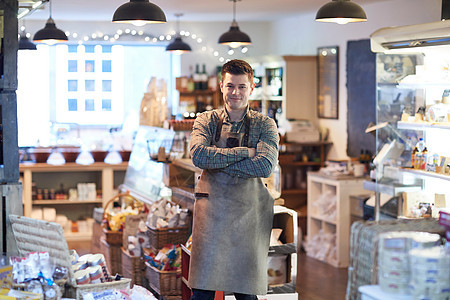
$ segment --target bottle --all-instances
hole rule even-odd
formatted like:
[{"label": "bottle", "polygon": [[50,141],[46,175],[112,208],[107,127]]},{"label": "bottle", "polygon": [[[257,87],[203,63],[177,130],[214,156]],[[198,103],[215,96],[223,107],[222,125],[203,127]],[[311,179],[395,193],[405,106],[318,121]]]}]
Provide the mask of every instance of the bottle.
[{"label": "bottle", "polygon": [[418,152],[418,150],[417,146],[415,146],[412,152],[411,161],[412,167],[415,168],[416,168],[415,163],[416,156]]},{"label": "bottle", "polygon": [[201,75],[199,70],[199,66],[197,63],[195,73],[193,74],[194,86],[194,90],[200,90],[201,88]]},{"label": "bottle", "polygon": [[424,138],[420,138],[415,147],[416,149],[417,147],[417,151],[414,155],[414,168],[417,169],[422,169],[422,165],[424,169],[424,162],[426,162],[426,153],[427,151],[425,143],[423,139]]},{"label": "bottle", "polygon": [[201,89],[203,90],[207,90],[208,88],[208,75],[206,71],[206,66],[204,63],[202,67],[201,80]]}]

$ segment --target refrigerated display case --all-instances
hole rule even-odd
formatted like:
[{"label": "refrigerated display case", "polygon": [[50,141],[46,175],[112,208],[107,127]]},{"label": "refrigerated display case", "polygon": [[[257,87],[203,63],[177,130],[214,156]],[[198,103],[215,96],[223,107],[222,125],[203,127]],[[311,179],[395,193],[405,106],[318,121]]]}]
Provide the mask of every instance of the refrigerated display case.
[{"label": "refrigerated display case", "polygon": [[[384,28],[377,31],[371,35],[371,47],[373,52],[377,53],[376,76],[377,107],[376,116],[377,124],[375,125],[377,154],[374,160],[375,170],[372,175],[373,180],[365,182],[365,188],[376,192],[377,196],[375,218],[379,219],[380,194],[387,194],[398,199],[398,217],[418,218],[423,217],[437,217],[440,210],[450,209],[450,119],[450,20],[426,24]],[[416,151],[424,145],[417,145],[422,137],[426,147],[421,153]]]}]

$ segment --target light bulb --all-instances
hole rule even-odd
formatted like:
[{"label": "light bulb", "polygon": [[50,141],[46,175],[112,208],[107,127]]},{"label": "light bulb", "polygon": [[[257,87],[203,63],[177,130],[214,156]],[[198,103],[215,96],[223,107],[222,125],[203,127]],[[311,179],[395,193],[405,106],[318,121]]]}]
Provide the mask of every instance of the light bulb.
[{"label": "light bulb", "polygon": [[129,22],[132,24],[132,25],[140,27],[145,25],[146,23],[147,25],[147,22],[142,20],[137,20]]}]

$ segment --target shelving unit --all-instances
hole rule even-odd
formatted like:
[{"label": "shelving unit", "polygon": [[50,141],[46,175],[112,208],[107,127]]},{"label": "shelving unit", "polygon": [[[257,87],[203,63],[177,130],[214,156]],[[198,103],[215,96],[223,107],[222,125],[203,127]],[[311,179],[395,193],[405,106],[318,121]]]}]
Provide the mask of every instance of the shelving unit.
[{"label": "shelving unit", "polygon": [[[97,162],[91,165],[79,165],[75,163],[67,163],[63,165],[55,166],[44,163],[28,164],[20,164],[19,169],[22,176],[23,193],[22,195],[24,216],[31,217],[33,206],[50,207],[54,207],[57,211],[62,211],[68,214],[92,217],[92,209],[97,206],[105,206],[106,202],[113,197],[118,185],[122,183],[128,163],[124,162],[116,165],[112,165],[100,162]],[[84,201],[60,200],[47,199],[39,200],[32,200],[32,185],[33,181],[38,181],[47,188],[53,188],[58,189],[60,183],[64,183],[65,188],[76,188],[76,183],[83,182],[94,181],[99,189],[101,189],[102,197],[95,199]],[[86,241],[92,238],[92,233],[71,233],[67,235],[67,241]]]},{"label": "shelving unit", "polygon": [[311,143],[280,143],[281,150],[279,156],[279,163],[281,168],[282,180],[282,191],[281,196],[285,201],[285,205],[297,212],[299,225],[304,235],[307,231],[307,196],[308,192],[307,187],[307,172],[312,171],[317,171],[324,166],[326,160],[327,152],[332,144],[331,142],[319,142]]},{"label": "shelving unit", "polygon": [[201,112],[205,111],[207,106],[209,105],[213,108],[218,108],[220,104],[221,100],[221,94],[220,90],[212,91],[214,90],[195,90],[191,92],[187,91],[179,91],[179,97],[180,95],[179,101],[180,105],[179,106],[189,110],[189,113],[191,109],[194,112]]},{"label": "shelving unit", "polygon": [[[349,245],[350,223],[350,196],[366,193],[363,187],[364,178],[356,178],[351,176],[347,176],[340,178],[335,178],[323,175],[317,172],[308,172],[307,181],[308,179],[308,200],[307,229],[308,242],[321,232],[335,234],[336,255],[328,258],[326,262],[336,267],[347,267],[349,263]],[[315,204],[323,194],[329,194],[336,198],[335,216],[328,216],[320,213]],[[307,253],[310,257],[312,253]]]},{"label": "shelving unit", "polygon": [[255,78],[258,83],[250,99],[250,106],[271,117],[275,117],[269,110],[275,111],[277,108],[281,108],[281,117],[292,119],[306,119],[316,123],[317,117],[316,103],[317,85],[317,56],[264,56],[246,59],[254,69],[255,73]]}]

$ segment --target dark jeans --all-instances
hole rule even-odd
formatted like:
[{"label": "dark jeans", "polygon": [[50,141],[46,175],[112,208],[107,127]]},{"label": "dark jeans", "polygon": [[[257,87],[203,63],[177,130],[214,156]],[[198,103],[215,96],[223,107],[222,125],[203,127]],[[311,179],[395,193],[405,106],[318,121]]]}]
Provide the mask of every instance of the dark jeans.
[{"label": "dark jeans", "polygon": [[[193,294],[191,298],[191,300],[214,300],[215,295],[215,291],[203,290],[197,289],[193,289]],[[234,293],[236,300],[257,300],[257,296],[255,295],[242,294],[238,293]]]}]

